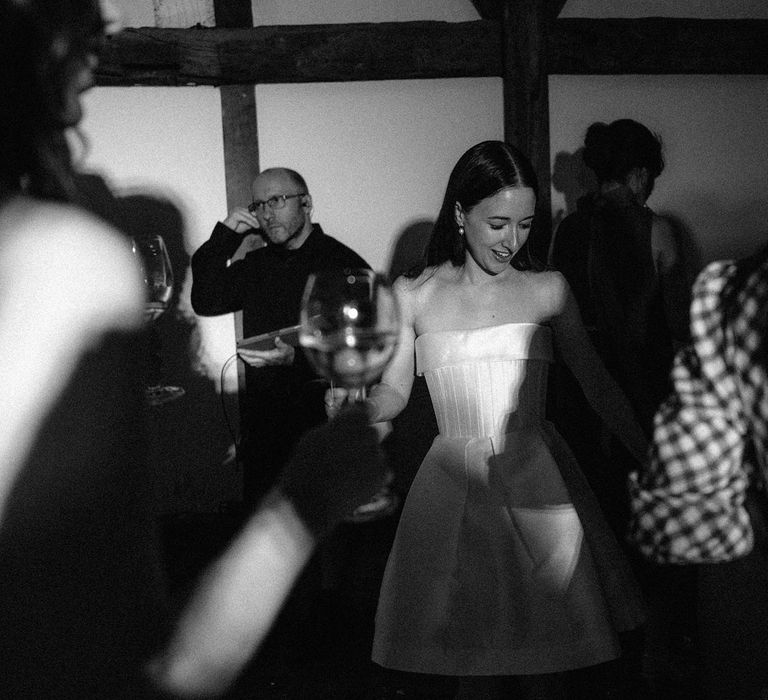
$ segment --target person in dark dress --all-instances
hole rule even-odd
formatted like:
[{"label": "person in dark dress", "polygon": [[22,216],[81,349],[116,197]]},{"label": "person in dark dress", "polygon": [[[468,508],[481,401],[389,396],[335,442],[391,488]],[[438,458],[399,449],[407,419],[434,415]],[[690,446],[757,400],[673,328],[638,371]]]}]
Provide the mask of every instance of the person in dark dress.
[{"label": "person in dark dress", "polygon": [[[599,189],[580,198],[576,211],[563,218],[550,247],[550,264],[564,274],[574,292],[583,320],[604,363],[629,398],[646,432],[650,437],[654,412],[670,389],[669,374],[675,349],[685,341],[688,333],[688,288],[677,234],[670,220],[653,212],[646,203],[664,166],[660,140],[641,123],[623,118],[610,124],[593,123],[586,132],[583,159],[595,175]],[[607,438],[604,430],[566,370],[560,367],[555,380],[555,411],[619,536],[624,538],[629,511],[625,482],[626,467],[633,465],[618,445]]]},{"label": "person in dark dress", "polygon": [[[563,218],[550,247],[550,264],[563,273],[573,290],[586,328],[607,368],[625,392],[647,436],[651,437],[655,410],[671,389],[670,372],[675,351],[688,337],[689,282],[683,262],[679,234],[670,220],[652,211],[646,203],[664,166],[661,140],[642,124],[630,119],[620,119],[609,124],[594,122],[585,133],[583,161],[594,173],[598,189],[579,199],[576,211]],[[636,464],[619,443],[608,435],[604,424],[589,407],[568,369],[558,362],[553,383],[553,417],[576,454],[608,520],[633,563],[648,602],[649,616],[644,634],[648,641],[644,648],[659,651],[658,657],[644,662],[649,677],[663,678],[661,685],[675,672],[668,659],[686,653],[691,630],[693,583],[690,571],[669,569],[647,564],[627,541],[630,507],[627,475]],[[640,657],[641,640],[639,635],[625,642],[637,651]]]}]

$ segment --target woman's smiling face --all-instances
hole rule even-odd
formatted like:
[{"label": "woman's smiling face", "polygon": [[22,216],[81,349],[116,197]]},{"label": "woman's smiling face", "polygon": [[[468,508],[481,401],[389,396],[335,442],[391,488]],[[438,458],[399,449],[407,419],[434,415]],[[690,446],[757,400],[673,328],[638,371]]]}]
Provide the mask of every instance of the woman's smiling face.
[{"label": "woman's smiling face", "polygon": [[459,226],[463,226],[467,252],[481,269],[492,275],[498,274],[508,267],[512,258],[528,239],[532,225],[536,202],[536,197],[533,189],[528,187],[507,187],[482,200],[468,211],[464,211],[459,203],[456,204],[456,220]]}]

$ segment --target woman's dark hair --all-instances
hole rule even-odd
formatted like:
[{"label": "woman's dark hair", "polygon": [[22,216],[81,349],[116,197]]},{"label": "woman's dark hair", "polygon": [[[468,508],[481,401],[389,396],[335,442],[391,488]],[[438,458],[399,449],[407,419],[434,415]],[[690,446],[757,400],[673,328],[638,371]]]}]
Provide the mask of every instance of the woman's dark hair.
[{"label": "woman's dark hair", "polygon": [[594,172],[598,182],[623,182],[627,176],[634,168],[643,167],[647,169],[651,180],[655,180],[664,168],[661,140],[647,128],[635,120],[621,119],[607,124],[598,121],[589,126],[585,136],[583,156],[584,163]]},{"label": "woman's dark hair", "polygon": [[22,190],[41,197],[65,200],[73,198],[72,172],[69,152],[64,132],[67,125],[62,120],[71,81],[78,65],[103,37],[103,26],[98,0],[0,0],[0,146],[0,196]]},{"label": "woman's dark hair", "polygon": [[[536,177],[530,161],[516,148],[504,142],[488,140],[478,143],[462,155],[451,172],[440,212],[433,228],[422,262],[406,275],[415,278],[428,267],[437,266],[449,260],[456,267],[465,263],[465,239],[459,232],[455,217],[455,206],[457,201],[464,211],[468,212],[482,200],[507,187],[531,187],[538,199],[538,187]],[[529,239],[511,260],[512,267],[523,270],[541,267],[530,255]]]}]

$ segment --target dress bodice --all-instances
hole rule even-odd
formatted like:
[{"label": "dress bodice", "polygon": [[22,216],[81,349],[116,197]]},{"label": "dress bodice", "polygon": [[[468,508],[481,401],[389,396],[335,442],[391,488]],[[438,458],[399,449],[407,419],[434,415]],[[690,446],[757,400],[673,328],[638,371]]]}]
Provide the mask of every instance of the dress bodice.
[{"label": "dress bodice", "polygon": [[417,372],[425,376],[432,400],[440,433],[450,437],[499,435],[527,424],[540,422],[544,418],[548,364],[553,360],[551,330],[547,327],[531,323],[509,323],[501,325],[470,330],[429,332],[417,337],[415,345]]}]

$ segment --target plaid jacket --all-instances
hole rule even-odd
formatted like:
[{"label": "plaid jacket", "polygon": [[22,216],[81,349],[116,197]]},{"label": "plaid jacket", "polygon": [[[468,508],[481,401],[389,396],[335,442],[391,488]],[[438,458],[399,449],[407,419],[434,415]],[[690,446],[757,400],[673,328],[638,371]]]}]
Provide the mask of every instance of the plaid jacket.
[{"label": "plaid jacket", "polygon": [[659,408],[654,421],[654,435],[648,468],[629,476],[633,515],[629,536],[645,557],[660,563],[689,563],[727,561],[751,552],[754,534],[744,504],[746,492],[757,473],[749,455],[768,455],[768,379],[762,358],[758,355],[768,301],[768,262],[764,260],[761,266],[746,279],[736,298],[736,313],[726,320],[723,310],[723,298],[733,284],[737,268],[735,262],[715,262],[706,267],[695,281],[691,311],[691,343],[677,354],[672,372],[674,392]]}]

